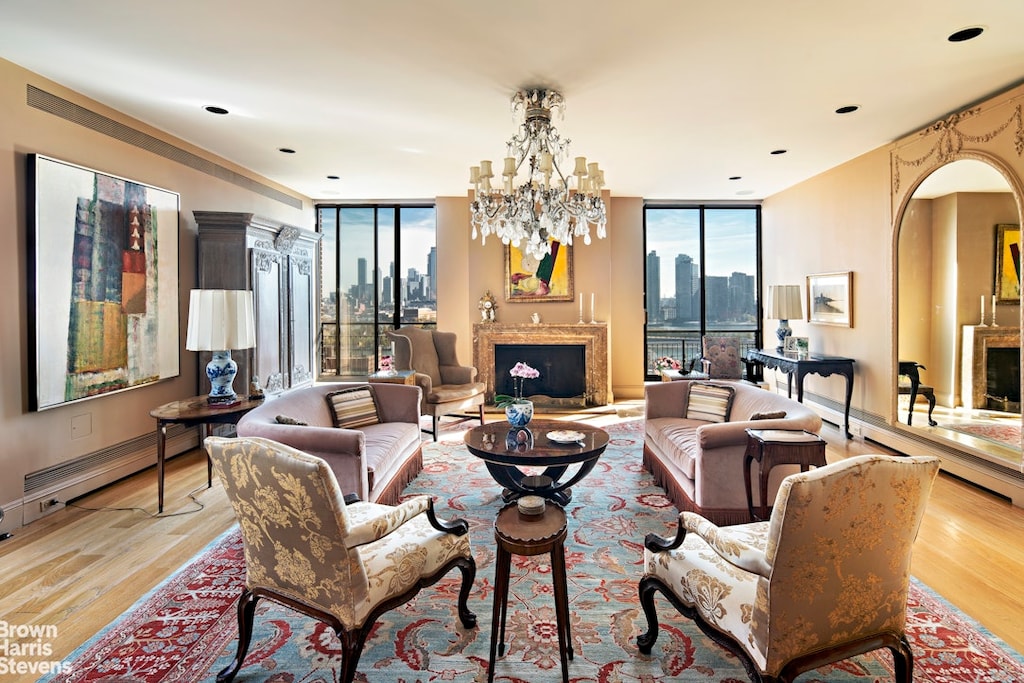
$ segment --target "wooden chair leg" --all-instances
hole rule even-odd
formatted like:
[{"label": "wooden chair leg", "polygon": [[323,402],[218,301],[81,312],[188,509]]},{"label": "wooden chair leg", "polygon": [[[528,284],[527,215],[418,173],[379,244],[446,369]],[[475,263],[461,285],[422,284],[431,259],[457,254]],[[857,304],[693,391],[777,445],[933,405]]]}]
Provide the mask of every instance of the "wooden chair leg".
[{"label": "wooden chair leg", "polygon": [[254,615],[256,604],[259,598],[246,588],[240,596],[237,609],[239,630],[238,643],[235,659],[225,668],[217,674],[217,683],[230,683],[235,677],[242,666],[249,647],[253,630]]},{"label": "wooden chair leg", "polygon": [[482,403],[479,407],[479,418],[481,426],[485,424],[485,413],[484,406]]},{"label": "wooden chair leg", "polygon": [[439,416],[435,414],[432,417],[432,426],[433,431],[432,433],[434,443],[438,440],[439,422]]},{"label": "wooden chair leg", "polygon": [[642,654],[650,654],[658,637],[659,628],[658,619],[654,602],[654,596],[659,587],[659,583],[649,577],[645,577],[639,582],[638,589],[639,600],[643,609],[648,625],[647,632],[638,636],[637,641],[638,648]]},{"label": "wooden chair leg", "polygon": [[912,683],[913,677],[913,652],[905,635],[900,638],[900,646],[896,647],[890,648],[894,661],[894,671],[896,683]]},{"label": "wooden chair leg", "polygon": [[342,660],[340,682],[345,683],[353,683],[366,636],[373,623],[369,622],[365,628],[354,631],[340,630],[336,632],[342,644]]},{"label": "wooden chair leg", "polygon": [[458,601],[458,611],[460,620],[464,627],[469,628],[476,626],[477,622],[477,616],[468,608],[468,599],[475,580],[476,570],[476,564],[467,560],[462,560],[457,564],[462,574],[462,583],[460,590]]}]

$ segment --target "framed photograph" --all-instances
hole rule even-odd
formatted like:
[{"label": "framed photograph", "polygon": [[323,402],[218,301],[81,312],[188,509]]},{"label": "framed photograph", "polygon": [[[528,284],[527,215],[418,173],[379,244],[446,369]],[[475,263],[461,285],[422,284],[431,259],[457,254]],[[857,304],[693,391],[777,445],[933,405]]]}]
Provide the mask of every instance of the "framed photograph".
[{"label": "framed photograph", "polygon": [[1015,224],[998,224],[996,228],[997,240],[995,293],[997,303],[1007,303],[1018,304],[1020,300],[1021,274],[1021,233],[1020,226]]},{"label": "framed photograph", "polygon": [[554,240],[549,241],[550,253],[539,260],[516,247],[505,246],[505,273],[506,277],[505,300],[511,303],[528,303],[570,301],[574,299],[572,256],[572,249]]},{"label": "framed photograph", "polygon": [[807,277],[806,287],[808,322],[821,324],[853,327],[853,271],[846,271],[809,275]]},{"label": "framed photograph", "polygon": [[785,340],[784,352],[788,354],[807,355],[808,353],[809,346],[807,337],[787,336]]},{"label": "framed photograph", "polygon": [[30,409],[41,410],[145,385],[179,375],[179,313],[178,292],[179,194],[37,154],[28,157],[28,238],[30,366]]}]

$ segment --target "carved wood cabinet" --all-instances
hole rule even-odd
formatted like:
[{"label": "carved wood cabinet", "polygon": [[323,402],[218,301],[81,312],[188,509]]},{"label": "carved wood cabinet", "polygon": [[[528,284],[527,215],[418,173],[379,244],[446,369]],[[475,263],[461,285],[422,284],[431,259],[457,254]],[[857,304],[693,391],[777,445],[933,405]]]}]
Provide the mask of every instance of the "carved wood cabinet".
[{"label": "carved wood cabinet", "polygon": [[[247,289],[253,292],[255,311],[256,345],[254,349],[231,351],[239,367],[234,389],[239,393],[248,392],[249,383],[256,375],[262,388],[269,394],[314,383],[317,310],[316,280],[319,234],[246,213],[230,212],[193,211],[198,227],[197,261],[198,287],[205,289]],[[200,354],[200,387],[206,380],[203,370],[210,354]]]}]

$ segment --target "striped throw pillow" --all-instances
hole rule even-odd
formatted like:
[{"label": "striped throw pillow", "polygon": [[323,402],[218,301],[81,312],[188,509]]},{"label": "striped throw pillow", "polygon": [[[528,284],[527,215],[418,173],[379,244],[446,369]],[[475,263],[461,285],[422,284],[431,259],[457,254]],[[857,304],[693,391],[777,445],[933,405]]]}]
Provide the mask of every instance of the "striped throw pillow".
[{"label": "striped throw pillow", "polygon": [[362,386],[344,389],[326,394],[326,399],[333,416],[334,427],[355,429],[380,422],[378,415],[374,392],[370,386]]},{"label": "striped throw pillow", "polygon": [[729,418],[729,414],[734,395],[734,388],[715,384],[701,383],[691,383],[689,391],[686,418],[711,422],[726,422]]}]

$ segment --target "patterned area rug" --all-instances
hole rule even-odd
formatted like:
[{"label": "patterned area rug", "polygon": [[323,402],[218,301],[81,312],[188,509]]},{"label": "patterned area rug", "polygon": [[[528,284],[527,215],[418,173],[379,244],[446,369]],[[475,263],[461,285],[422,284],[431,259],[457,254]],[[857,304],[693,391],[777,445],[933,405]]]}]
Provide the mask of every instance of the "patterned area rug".
[{"label": "patterned area rug", "polygon": [[[597,466],[576,488],[568,508],[570,531],[566,549],[574,658],[569,665],[573,683],[657,683],[675,681],[738,683],[748,680],[743,666],[658,597],[661,632],[651,657],[639,654],[634,641],[646,625],[636,597],[645,533],[672,534],[675,510],[640,464],[641,420],[609,427],[612,442]],[[468,454],[457,439],[425,445],[425,470],[410,486],[408,493],[432,493],[441,516],[467,518],[479,570],[469,607],[480,617],[477,629],[462,630],[454,613],[460,573],[421,592],[415,601],[385,615],[374,628],[361,659],[356,681],[398,683],[437,681],[477,682],[486,680],[493,594],[493,519],[501,504],[499,490],[481,462]],[[52,679],[62,681],[208,681],[233,658],[237,634],[235,604],[244,572],[238,530],[231,530],[77,652],[68,672]],[[909,636],[915,655],[915,682],[1024,681],[1024,660],[915,580],[908,604]],[[504,683],[532,683],[561,680],[549,566],[544,557],[513,557],[505,656],[495,663],[495,680]],[[237,680],[280,683],[337,681],[339,673],[339,642],[329,628],[262,600],[249,655]],[[888,653],[872,653],[802,675],[801,683],[893,680]]]},{"label": "patterned area rug", "polygon": [[990,422],[976,422],[962,423],[953,422],[941,424],[944,428],[991,441],[1015,450],[1021,450],[1021,425],[1010,421]]}]

